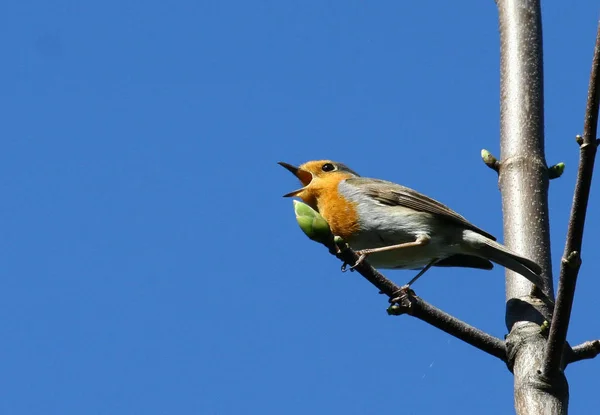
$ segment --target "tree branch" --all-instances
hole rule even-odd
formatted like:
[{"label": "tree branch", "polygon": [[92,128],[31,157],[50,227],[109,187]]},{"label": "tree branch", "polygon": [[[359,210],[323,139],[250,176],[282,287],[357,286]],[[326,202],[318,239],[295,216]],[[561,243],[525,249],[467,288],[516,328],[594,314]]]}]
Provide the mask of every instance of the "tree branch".
[{"label": "tree branch", "polygon": [[567,362],[568,364],[576,362],[581,360],[588,359],[592,359],[596,357],[600,352],[600,340],[594,340],[592,341],[588,341],[581,344],[572,348],[572,350],[568,357]]},{"label": "tree branch", "polygon": [[581,263],[581,255],[582,243],[587,207],[590,191],[597,145],[596,136],[597,130],[600,90],[600,24],[597,33],[588,92],[583,135],[580,141],[580,156],[578,174],[569,223],[564,254],[561,264],[556,304],[547,344],[542,372],[547,378],[552,379],[561,372],[561,362],[568,329],[578,273]]},{"label": "tree branch", "polygon": [[505,342],[465,323],[429,304],[414,294],[414,292],[407,291],[399,300],[396,304],[390,307],[389,313],[395,315],[408,314],[422,320],[443,331],[507,363],[507,356]]},{"label": "tree branch", "polygon": [[[354,269],[383,293],[391,299],[398,298],[397,304],[391,306],[388,310],[389,314],[397,315],[408,314],[425,322],[481,350],[506,362],[506,350],[504,341],[475,328],[435,307],[416,296],[412,290],[403,290],[372,267],[368,261],[364,261]],[[337,250],[335,246],[329,246],[330,252],[346,264],[354,264],[358,259],[358,255],[346,245]]]}]

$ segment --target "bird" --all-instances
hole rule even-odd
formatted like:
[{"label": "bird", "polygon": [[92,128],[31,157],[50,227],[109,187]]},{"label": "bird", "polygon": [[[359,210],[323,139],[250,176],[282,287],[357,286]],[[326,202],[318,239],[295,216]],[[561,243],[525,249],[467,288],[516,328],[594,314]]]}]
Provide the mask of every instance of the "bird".
[{"label": "bird", "polygon": [[283,196],[297,197],[321,214],[328,223],[333,234],[344,239],[360,257],[354,267],[366,259],[374,268],[422,270],[405,287],[410,286],[432,266],[445,267],[462,267],[489,270],[496,263],[521,275],[538,287],[542,289],[541,267],[533,261],[517,254],[496,241],[495,237],[474,225],[462,216],[443,204],[410,188],[389,181],[362,177],[343,163],[327,160],[308,161],[298,167],[284,162],[277,163],[296,176],[304,186]]}]

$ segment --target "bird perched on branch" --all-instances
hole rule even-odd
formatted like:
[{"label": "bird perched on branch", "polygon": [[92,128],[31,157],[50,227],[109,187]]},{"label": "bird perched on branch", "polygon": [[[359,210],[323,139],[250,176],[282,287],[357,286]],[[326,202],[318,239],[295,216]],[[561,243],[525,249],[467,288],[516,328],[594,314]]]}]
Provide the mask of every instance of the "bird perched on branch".
[{"label": "bird perched on branch", "polygon": [[420,273],[406,285],[411,284],[432,266],[466,267],[491,270],[494,262],[523,276],[538,287],[543,287],[540,276],[541,270],[538,264],[511,251],[497,242],[495,237],[472,224],[463,217],[446,206],[414,190],[388,181],[361,177],[344,164],[327,160],[308,162],[298,167],[282,162],[278,163],[299,178],[303,187],[285,195],[285,197],[297,196],[321,214],[329,224],[333,234],[342,237],[360,257],[355,266],[367,258],[370,264],[377,268],[402,269],[421,269]]}]

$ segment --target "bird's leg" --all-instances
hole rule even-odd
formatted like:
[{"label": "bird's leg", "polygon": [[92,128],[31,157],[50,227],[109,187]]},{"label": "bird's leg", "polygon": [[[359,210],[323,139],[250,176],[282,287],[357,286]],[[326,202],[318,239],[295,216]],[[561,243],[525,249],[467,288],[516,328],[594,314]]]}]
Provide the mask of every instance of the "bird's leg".
[{"label": "bird's leg", "polygon": [[359,259],[356,262],[350,269],[354,269],[364,261],[367,256],[374,253],[390,251],[395,250],[399,250],[405,248],[422,246],[427,245],[430,241],[430,237],[426,235],[421,235],[413,242],[411,242],[388,246],[376,248],[360,250],[355,253],[359,255]]},{"label": "bird's leg", "polygon": [[426,272],[438,261],[437,257],[430,262],[414,277],[406,284],[402,287],[400,288],[408,288],[413,284]]},{"label": "bird's leg", "polygon": [[392,298],[390,298],[390,303],[397,303],[400,299],[401,295],[403,295],[409,290],[411,285],[415,283],[418,279],[434,265],[438,261],[437,257],[430,262],[414,277],[406,284],[399,289],[399,290],[395,292]]}]

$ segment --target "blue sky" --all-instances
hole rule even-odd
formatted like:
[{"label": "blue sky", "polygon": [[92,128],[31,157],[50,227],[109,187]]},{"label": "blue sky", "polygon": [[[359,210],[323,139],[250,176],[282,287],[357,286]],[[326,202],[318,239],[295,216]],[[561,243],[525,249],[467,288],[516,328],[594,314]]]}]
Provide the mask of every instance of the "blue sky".
[{"label": "blue sky", "polygon": [[[502,237],[501,210],[495,175],[479,161],[481,147],[499,154],[499,63],[497,15],[493,1],[443,2],[354,1],[157,1],[54,2],[6,0],[0,7],[2,147],[0,162],[2,180],[0,280],[0,412],[4,414],[232,414],[379,413],[434,414],[451,407],[462,413],[506,414],[512,411],[512,376],[499,361],[419,321],[386,316],[386,300],[357,275],[340,273],[338,261],[302,234],[295,223],[291,201],[280,196],[298,187],[293,177],[275,163],[327,158],[343,161],[363,175],[400,182],[445,202],[477,225]],[[544,2],[547,163],[566,162],[565,175],[551,184],[550,207],[555,274],[562,253],[578,157],[574,135],[581,132],[598,9],[597,1]],[[503,269],[490,271],[435,269],[414,288],[427,301],[500,338],[505,334]],[[600,337],[600,323],[583,317],[597,303],[599,259],[592,250],[600,219],[590,214],[569,339],[573,344]],[[568,367],[573,414],[600,405],[597,384],[599,359]],[[596,178],[588,211],[598,212],[600,199]],[[386,275],[404,284],[413,273],[393,270]]]}]

